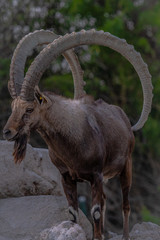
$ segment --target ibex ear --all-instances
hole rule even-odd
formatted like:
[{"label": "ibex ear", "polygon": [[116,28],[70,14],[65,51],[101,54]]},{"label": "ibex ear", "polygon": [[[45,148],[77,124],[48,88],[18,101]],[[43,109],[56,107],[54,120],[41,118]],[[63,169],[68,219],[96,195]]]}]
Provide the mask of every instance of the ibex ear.
[{"label": "ibex ear", "polygon": [[51,104],[51,100],[46,96],[42,93],[41,92],[38,86],[36,86],[34,90],[34,96],[36,101],[41,105],[47,103]]}]

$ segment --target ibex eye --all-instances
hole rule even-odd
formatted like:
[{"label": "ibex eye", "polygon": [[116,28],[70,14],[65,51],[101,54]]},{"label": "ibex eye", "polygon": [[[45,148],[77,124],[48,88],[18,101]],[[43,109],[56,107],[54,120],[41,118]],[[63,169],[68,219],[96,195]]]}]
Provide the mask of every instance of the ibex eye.
[{"label": "ibex eye", "polygon": [[32,113],[34,109],[32,108],[28,108],[27,110],[26,108],[26,113]]}]

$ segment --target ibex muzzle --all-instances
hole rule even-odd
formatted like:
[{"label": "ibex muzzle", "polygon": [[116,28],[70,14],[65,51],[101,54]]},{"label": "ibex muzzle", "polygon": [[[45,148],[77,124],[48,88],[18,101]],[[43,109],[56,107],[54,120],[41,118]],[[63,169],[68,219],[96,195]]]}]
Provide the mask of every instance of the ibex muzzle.
[{"label": "ibex muzzle", "polygon": [[8,120],[8,121],[3,130],[3,135],[4,139],[8,140],[9,141],[14,141],[16,138],[18,134],[18,131],[16,129],[16,125],[14,121],[13,119],[12,121],[12,115]]},{"label": "ibex muzzle", "polygon": [[3,133],[4,140],[5,139],[9,141],[11,138],[12,140],[12,134],[11,130],[7,129],[4,128]]}]

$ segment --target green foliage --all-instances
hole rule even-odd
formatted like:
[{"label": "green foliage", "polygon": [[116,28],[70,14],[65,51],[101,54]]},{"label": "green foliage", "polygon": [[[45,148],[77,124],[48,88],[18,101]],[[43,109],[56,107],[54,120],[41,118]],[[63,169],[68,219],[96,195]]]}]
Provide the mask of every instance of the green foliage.
[{"label": "green foliage", "polygon": [[105,22],[103,26],[103,30],[107,32],[109,32],[115,35],[118,35],[119,37],[123,37],[124,21],[123,17],[123,13],[121,13],[121,14],[112,18],[110,18],[106,21]]},{"label": "green foliage", "polygon": [[43,82],[42,81],[43,89],[50,91],[52,91],[58,94],[71,98],[73,98],[74,89],[73,88],[73,82],[71,74],[66,74],[62,75],[56,75],[45,78]]},{"label": "green foliage", "polygon": [[156,224],[160,225],[160,217],[157,217],[151,214],[151,212],[146,208],[148,207],[144,206],[143,207],[141,211],[142,220],[146,222],[152,222]]},{"label": "green foliage", "polygon": [[142,130],[142,131],[144,135],[144,140],[143,145],[144,143],[145,150],[149,149],[150,155],[151,156],[154,158],[156,158],[156,156],[160,156],[160,140],[159,135],[160,137],[160,132],[159,121],[158,121],[151,116],[150,116],[145,126]]},{"label": "green foliage", "polygon": [[144,11],[143,10],[139,17],[139,26],[141,27],[142,25],[148,27],[146,26],[150,25],[154,27],[160,27],[160,18],[156,17],[160,14],[160,3],[158,0],[157,3],[150,8]]},{"label": "green foliage", "polygon": [[0,90],[1,90],[3,86],[7,84],[7,81],[9,77],[8,75],[9,71],[10,60],[6,58],[0,58]]},{"label": "green foliage", "polygon": [[143,51],[143,53],[148,54],[152,54],[152,49],[149,42],[147,38],[143,37],[140,37],[137,41],[137,45],[139,48],[140,49],[144,50]]},{"label": "green foliage", "polygon": [[[86,0],[84,4],[84,1],[82,0],[78,0],[80,1],[68,1],[68,7],[67,11],[71,12],[70,13],[71,18],[74,19],[76,15],[78,15],[82,18],[88,18],[86,19],[92,18],[90,17],[96,18],[97,24],[102,24],[102,23],[104,19],[104,11],[102,5],[98,2],[100,1],[92,0]],[[96,17],[99,16],[98,18]]]}]

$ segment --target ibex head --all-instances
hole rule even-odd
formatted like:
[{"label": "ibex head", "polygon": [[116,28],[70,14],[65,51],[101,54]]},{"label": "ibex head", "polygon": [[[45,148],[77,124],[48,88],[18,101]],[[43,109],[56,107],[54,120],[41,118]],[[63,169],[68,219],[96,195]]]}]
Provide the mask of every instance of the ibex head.
[{"label": "ibex head", "polygon": [[49,109],[52,104],[51,100],[46,96],[42,93],[40,91],[38,87],[36,87],[34,91],[34,100],[32,101],[26,101],[20,98],[19,96],[13,100],[12,105],[11,103],[12,112],[4,128],[3,133],[5,139],[9,141],[15,141],[14,151],[13,155],[16,163],[22,161],[25,155],[27,143],[28,138],[30,134],[30,131],[37,128],[43,118],[42,115],[45,114],[46,110]]},{"label": "ibex head", "polygon": [[[10,136],[10,140],[16,140],[16,135],[19,136],[22,130],[26,137],[31,128],[38,124],[38,115],[42,106],[37,100],[35,90],[35,86],[37,86],[43,73],[51,62],[58,56],[68,50],[77,46],[87,44],[97,44],[110,47],[120,53],[129,60],[139,75],[142,86],[144,98],[143,110],[142,111],[141,116],[137,124],[132,127],[132,130],[138,130],[143,126],[147,119],[151,108],[152,96],[152,90],[151,77],[149,73],[147,65],[143,61],[140,54],[136,52],[132,46],[128,44],[125,40],[117,38],[109,33],[105,33],[102,31],[91,30],[87,31],[82,30],[81,32],[68,34],[53,41],[53,42],[43,49],[33,62],[26,74],[25,78],[23,78],[23,73],[25,61],[22,61],[22,65],[18,66],[19,62],[23,59],[24,51],[17,50],[23,45],[23,41],[21,41],[13,57],[11,65],[9,87],[12,98],[16,98],[13,102],[13,112],[4,129],[4,134],[7,140],[9,137],[9,131],[7,139],[7,129],[12,130],[12,134]],[[82,71],[75,56],[71,58],[69,54],[70,58],[66,57],[70,64],[75,82],[75,92],[76,98],[84,96],[83,86],[84,84],[82,77]],[[16,157],[15,161],[21,160],[23,158],[18,156],[17,149],[16,152]],[[51,42],[42,38],[39,44]],[[25,53],[29,52],[32,47],[26,50],[26,44],[24,44]],[[20,122],[24,115],[27,117],[26,121]],[[20,52],[20,58],[17,58],[17,52]],[[39,31],[38,34],[44,33],[46,31]],[[16,69],[19,70],[16,77]],[[36,33],[28,35],[30,37]],[[30,108],[31,113],[27,112]],[[28,38],[25,36],[24,40]],[[25,57],[26,60],[27,53]],[[45,98],[44,103],[45,105]]]},{"label": "ibex head", "polygon": [[5,139],[9,140],[10,141],[15,140],[18,136],[22,134],[26,134],[28,135],[29,130],[33,128],[37,125],[40,120],[40,117],[44,109],[48,109],[52,104],[51,100],[46,96],[42,93],[40,91],[38,87],[38,85],[35,89],[34,93],[35,99],[32,101],[28,101],[22,100],[19,96],[13,100],[11,106],[12,112],[5,126],[3,131]]},{"label": "ibex head", "polygon": [[[55,40],[59,36],[49,31],[39,30],[41,31],[36,31],[27,35],[20,41],[15,50],[12,59],[10,69],[10,80],[8,84],[9,91],[13,99],[11,107],[12,109],[12,113],[7,122],[4,128],[3,133],[5,139],[11,141],[15,141],[14,154],[13,152],[15,162],[20,162],[24,158],[27,142],[28,137],[31,129],[35,128],[40,120],[40,116],[42,116],[43,108],[47,109],[51,104],[50,99],[42,93],[41,93],[37,85],[35,88],[31,84],[27,91],[26,98],[23,94],[23,89],[22,89],[24,78],[24,70],[25,64],[27,57],[37,45],[48,44]],[[82,97],[86,94],[83,89],[84,84],[83,77],[83,72],[79,63],[78,59],[73,50],[69,50],[69,51],[62,53],[68,62],[72,71],[74,82],[74,99]]]}]

